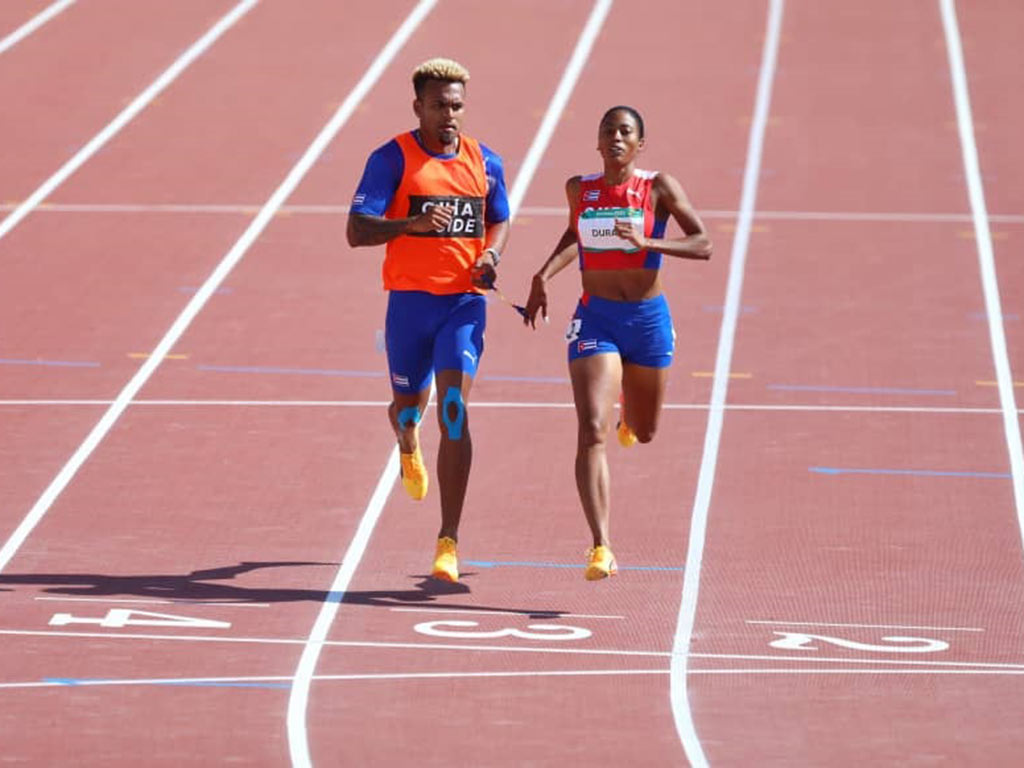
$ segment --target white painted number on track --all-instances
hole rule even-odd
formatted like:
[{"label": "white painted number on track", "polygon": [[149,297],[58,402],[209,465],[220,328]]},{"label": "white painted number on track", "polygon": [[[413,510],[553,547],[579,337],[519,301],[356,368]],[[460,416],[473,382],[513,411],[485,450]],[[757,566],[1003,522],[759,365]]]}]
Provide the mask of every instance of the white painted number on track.
[{"label": "white painted number on track", "polygon": [[895,636],[887,636],[880,639],[894,645],[874,645],[835,637],[794,632],[773,632],[783,637],[770,643],[771,647],[780,649],[813,651],[818,650],[818,646],[810,645],[815,640],[854,650],[882,653],[927,653],[943,651],[949,649],[949,643],[941,640],[922,638]]},{"label": "white painted number on track", "polygon": [[526,627],[534,632],[508,628],[491,631],[466,629],[445,629],[441,627],[457,627],[470,628],[479,626],[478,622],[453,620],[451,621],[435,621],[416,624],[414,630],[422,634],[439,637],[471,639],[490,639],[504,637],[512,637],[529,640],[560,641],[581,640],[590,637],[592,633],[588,630],[580,627],[550,624],[531,624]]},{"label": "white painted number on track", "polygon": [[232,626],[229,622],[121,608],[115,608],[109,610],[103,618],[77,617],[69,613],[55,613],[48,624],[52,626],[65,626],[73,624],[94,624],[108,628],[122,628],[132,626],[161,627],[173,627],[181,629],[226,629]]}]

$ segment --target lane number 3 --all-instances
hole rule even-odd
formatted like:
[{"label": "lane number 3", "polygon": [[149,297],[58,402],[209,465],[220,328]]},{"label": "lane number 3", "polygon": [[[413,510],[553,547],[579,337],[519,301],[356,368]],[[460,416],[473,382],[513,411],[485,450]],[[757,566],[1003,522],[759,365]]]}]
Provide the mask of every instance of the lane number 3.
[{"label": "lane number 3", "polygon": [[559,641],[581,640],[590,637],[592,633],[584,628],[566,625],[544,624],[532,624],[527,626],[528,631],[511,628],[504,628],[491,631],[471,629],[479,626],[478,621],[444,620],[419,623],[414,628],[418,633],[438,637],[472,639],[490,639],[508,637],[530,640]]}]

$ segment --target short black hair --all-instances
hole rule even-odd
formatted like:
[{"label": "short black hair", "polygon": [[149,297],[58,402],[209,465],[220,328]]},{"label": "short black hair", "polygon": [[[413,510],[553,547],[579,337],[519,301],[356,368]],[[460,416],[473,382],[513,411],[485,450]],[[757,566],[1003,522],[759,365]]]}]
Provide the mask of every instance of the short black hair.
[{"label": "short black hair", "polygon": [[640,138],[644,138],[645,133],[644,122],[642,117],[636,109],[630,106],[624,105],[617,105],[607,110],[599,123],[603,124],[610,118],[612,114],[618,111],[623,111],[631,115],[637,123]]}]

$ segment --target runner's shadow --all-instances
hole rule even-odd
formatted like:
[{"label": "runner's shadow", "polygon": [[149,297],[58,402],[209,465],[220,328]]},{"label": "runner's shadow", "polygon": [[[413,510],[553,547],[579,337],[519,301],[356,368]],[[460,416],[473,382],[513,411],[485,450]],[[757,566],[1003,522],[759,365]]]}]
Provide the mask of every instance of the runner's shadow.
[{"label": "runner's shadow", "polygon": [[185,575],[163,574],[117,576],[98,574],[0,574],[0,585],[34,585],[48,587],[42,591],[50,594],[97,597],[135,596],[168,600],[234,602],[242,603],[261,602],[277,603],[307,601],[324,603],[330,592],[323,590],[259,588],[247,588],[225,583],[242,574],[265,568],[308,566],[337,566],[336,563],[305,562],[301,561],[263,562],[243,561],[237,565],[198,570]]},{"label": "runner's shadow", "polygon": [[[310,566],[338,566],[334,563],[296,561],[256,562],[243,561],[237,565],[198,570],[185,575],[163,574],[116,576],[99,574],[0,574],[0,591],[15,591],[5,586],[33,585],[43,587],[44,593],[80,597],[139,597],[172,601],[195,601],[249,603],[326,602],[332,594],[328,590],[243,587],[225,583],[240,575],[261,569]],[[496,607],[473,604],[463,605],[438,602],[447,597],[468,595],[472,592],[467,582],[449,583],[421,574],[407,577],[418,581],[409,589],[346,591],[341,603],[379,607],[395,607],[430,604],[452,611],[466,610],[502,613],[522,613],[541,618],[563,616],[563,611],[524,609],[506,606]],[[471,572],[462,574],[463,579],[477,575]]]}]

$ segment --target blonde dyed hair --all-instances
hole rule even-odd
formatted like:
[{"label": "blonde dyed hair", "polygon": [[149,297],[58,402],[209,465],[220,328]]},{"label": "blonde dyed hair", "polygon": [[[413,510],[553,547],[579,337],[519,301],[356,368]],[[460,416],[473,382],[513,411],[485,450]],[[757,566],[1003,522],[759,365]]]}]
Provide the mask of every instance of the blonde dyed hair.
[{"label": "blonde dyed hair", "polygon": [[429,80],[438,80],[444,82],[457,82],[465,85],[470,78],[469,70],[454,60],[440,57],[425,61],[414,70],[412,80],[417,97],[421,97],[424,83]]}]

